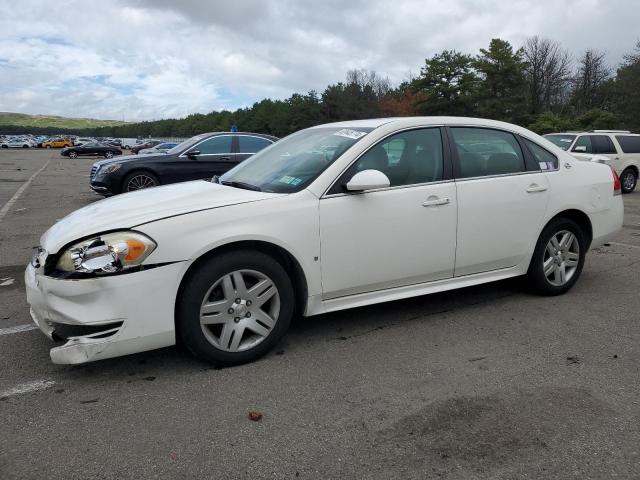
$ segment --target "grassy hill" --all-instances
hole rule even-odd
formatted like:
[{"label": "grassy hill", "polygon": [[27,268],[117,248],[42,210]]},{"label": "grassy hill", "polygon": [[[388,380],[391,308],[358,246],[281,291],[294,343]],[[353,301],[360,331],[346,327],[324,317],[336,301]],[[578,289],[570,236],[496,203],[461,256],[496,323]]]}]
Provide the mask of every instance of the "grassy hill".
[{"label": "grassy hill", "polygon": [[84,118],[69,118],[57,116],[43,115],[32,115],[16,113],[0,112],[0,126],[4,126],[21,127],[26,129],[31,128],[48,128],[69,130],[84,129],[124,125],[127,123],[115,120],[100,120]]}]

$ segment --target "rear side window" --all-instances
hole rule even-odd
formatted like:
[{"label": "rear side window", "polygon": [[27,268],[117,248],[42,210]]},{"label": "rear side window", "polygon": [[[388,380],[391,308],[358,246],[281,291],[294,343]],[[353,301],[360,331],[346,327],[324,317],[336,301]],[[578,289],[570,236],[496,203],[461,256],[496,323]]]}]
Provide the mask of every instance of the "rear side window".
[{"label": "rear side window", "polygon": [[555,156],[545,149],[541,147],[535,143],[525,138],[522,138],[526,145],[529,150],[536,160],[541,170],[554,170],[558,169],[558,160]]},{"label": "rear side window", "polygon": [[624,153],[640,153],[640,136],[615,136],[621,148]]},{"label": "rear side window", "polygon": [[258,137],[253,136],[249,136],[239,135],[239,153],[246,154],[251,154],[256,153],[270,145],[272,142],[266,139]]},{"label": "rear side window", "polygon": [[465,178],[511,174],[525,171],[524,156],[519,144],[513,134],[498,130],[479,128],[452,127],[451,131],[458,155],[459,167],[458,178]]},{"label": "rear side window", "polygon": [[614,145],[610,137],[605,135],[597,135],[592,137],[593,153],[598,154],[613,154],[617,153]]}]

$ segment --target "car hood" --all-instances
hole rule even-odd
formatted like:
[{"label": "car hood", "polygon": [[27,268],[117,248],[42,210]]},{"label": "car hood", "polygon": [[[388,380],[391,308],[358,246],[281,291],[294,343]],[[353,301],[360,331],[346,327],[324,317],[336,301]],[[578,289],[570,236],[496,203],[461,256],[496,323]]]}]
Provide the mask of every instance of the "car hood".
[{"label": "car hood", "polygon": [[127,163],[135,161],[144,159],[146,161],[152,159],[156,157],[160,157],[164,158],[168,154],[162,154],[144,155],[144,157],[140,157],[139,155],[122,155],[117,158],[98,161],[93,164],[94,167],[100,167],[108,164],[115,163]]},{"label": "car hood", "polygon": [[126,229],[168,217],[186,214],[192,212],[218,208],[244,203],[262,201],[284,195],[246,190],[217,184],[201,180],[179,183],[132,192],[101,200],[77,210],[54,224],[41,238],[41,245],[47,252],[54,253],[69,243],[88,236],[111,230]]}]

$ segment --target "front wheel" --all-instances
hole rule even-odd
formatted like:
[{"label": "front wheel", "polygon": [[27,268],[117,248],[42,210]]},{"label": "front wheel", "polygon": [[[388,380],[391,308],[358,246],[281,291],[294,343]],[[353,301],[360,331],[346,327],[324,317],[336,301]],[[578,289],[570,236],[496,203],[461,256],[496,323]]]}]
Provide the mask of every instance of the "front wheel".
[{"label": "front wheel", "polygon": [[559,218],[552,221],[543,231],[538,240],[527,275],[529,283],[536,292],[543,295],[558,295],[566,292],[575,284],[581,273],[585,260],[587,245],[584,233],[578,224],[569,219]]},{"label": "front wheel", "polygon": [[283,267],[271,257],[260,252],[247,250],[230,252],[213,257],[201,264],[186,281],[176,311],[176,325],[180,339],[193,354],[204,360],[223,365],[235,365],[255,360],[270,351],[285,334],[289,326],[294,308],[293,288],[289,277]]},{"label": "front wheel", "polygon": [[626,168],[622,173],[620,177],[621,187],[622,193],[629,193],[633,192],[637,184],[638,176],[635,170],[631,168]]},{"label": "front wheel", "polygon": [[104,156],[105,156],[105,158],[109,159],[113,158],[114,155],[113,152],[109,151],[107,151]]},{"label": "front wheel", "polygon": [[139,171],[137,172],[133,172],[128,175],[123,182],[122,192],[130,192],[142,189],[154,187],[160,184],[159,179],[154,175],[149,172],[143,171]]},{"label": "front wheel", "polygon": [[69,153],[69,157],[74,159],[78,157],[78,153],[74,151],[70,152]]}]

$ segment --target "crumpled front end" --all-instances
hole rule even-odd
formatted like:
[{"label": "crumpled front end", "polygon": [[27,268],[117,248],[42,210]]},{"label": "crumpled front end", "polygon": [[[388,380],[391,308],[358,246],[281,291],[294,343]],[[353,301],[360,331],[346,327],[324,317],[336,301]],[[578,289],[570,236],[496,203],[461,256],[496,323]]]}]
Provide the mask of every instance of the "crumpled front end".
[{"label": "crumpled front end", "polygon": [[131,273],[110,276],[80,279],[63,279],[46,276],[42,268],[28,265],[25,274],[27,297],[33,320],[43,333],[55,340],[65,342],[50,351],[52,362],[60,364],[76,364],[150,350],[175,344],[174,306],[180,280],[188,266],[188,262],[178,262]]}]

